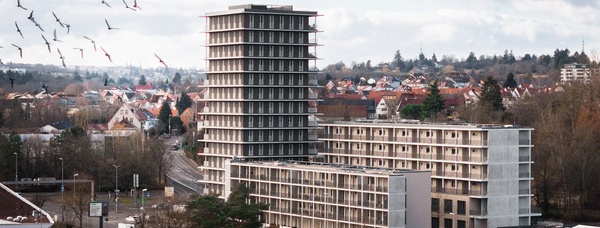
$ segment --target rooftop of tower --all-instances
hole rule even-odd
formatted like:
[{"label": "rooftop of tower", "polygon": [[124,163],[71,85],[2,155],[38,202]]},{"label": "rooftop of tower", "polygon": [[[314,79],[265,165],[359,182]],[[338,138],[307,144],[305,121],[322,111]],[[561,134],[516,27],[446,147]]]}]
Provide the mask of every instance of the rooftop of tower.
[{"label": "rooftop of tower", "polygon": [[232,14],[247,13],[254,13],[261,14],[259,13],[274,14],[288,14],[297,15],[314,16],[318,16],[316,11],[294,11],[292,5],[267,5],[247,4],[239,5],[229,6],[228,10],[226,11],[209,12],[204,15],[207,16],[216,16]]}]

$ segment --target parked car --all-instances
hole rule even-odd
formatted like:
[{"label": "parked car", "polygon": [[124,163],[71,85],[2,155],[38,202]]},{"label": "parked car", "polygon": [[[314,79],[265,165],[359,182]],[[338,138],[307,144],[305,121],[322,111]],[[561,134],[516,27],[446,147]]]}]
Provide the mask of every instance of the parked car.
[{"label": "parked car", "polygon": [[173,150],[178,150],[179,149],[179,145],[177,144],[173,144],[171,148]]}]

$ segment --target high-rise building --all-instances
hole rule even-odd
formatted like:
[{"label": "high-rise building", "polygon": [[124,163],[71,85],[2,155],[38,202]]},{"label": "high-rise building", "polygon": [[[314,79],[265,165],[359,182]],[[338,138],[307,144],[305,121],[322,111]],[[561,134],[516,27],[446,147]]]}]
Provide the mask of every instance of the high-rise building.
[{"label": "high-rise building", "polygon": [[431,172],[431,217],[432,227],[497,227],[530,225],[532,217],[541,215],[538,210],[531,207],[531,183],[533,179],[531,173],[531,150],[533,146],[531,140],[531,128],[512,126],[486,125],[451,125],[429,124],[337,122],[318,124],[324,128],[320,138],[324,143],[324,148],[318,153],[324,156],[327,163],[399,169],[427,170]]},{"label": "high-rise building", "polygon": [[296,11],[290,6],[250,5],[230,6],[228,11],[206,13],[207,22],[206,27],[207,65],[204,100],[206,105],[203,111],[205,135],[203,141],[205,146],[203,155],[205,159],[203,167],[205,173],[206,193],[224,194],[224,160],[236,157],[249,161],[287,159],[304,160],[317,153],[314,145],[317,141],[316,132],[317,124],[313,118],[317,111],[315,106],[316,97],[310,88],[318,86],[315,80],[310,77],[316,72],[311,72],[309,64],[317,59],[314,54],[316,46],[316,23],[317,12],[307,11]]},{"label": "high-rise building", "polygon": [[262,212],[265,223],[274,225],[278,227],[337,228],[355,228],[359,227],[372,228],[430,227],[429,205],[431,200],[429,183],[431,179],[431,173],[426,171],[402,170],[326,164],[322,163],[250,162],[235,160],[227,160],[226,165],[227,180],[226,185],[228,189],[235,189],[239,185],[245,185],[251,189],[250,199],[251,203],[262,203],[269,207]]}]

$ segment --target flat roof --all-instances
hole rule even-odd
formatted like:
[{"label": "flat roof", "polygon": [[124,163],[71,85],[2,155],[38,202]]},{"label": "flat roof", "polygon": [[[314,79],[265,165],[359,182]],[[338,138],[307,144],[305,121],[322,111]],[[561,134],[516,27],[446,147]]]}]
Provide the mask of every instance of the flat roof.
[{"label": "flat roof", "polygon": [[240,164],[257,167],[270,168],[285,168],[302,170],[309,171],[320,171],[333,172],[331,171],[353,174],[371,175],[369,176],[376,175],[387,176],[402,175],[406,173],[431,172],[428,170],[420,170],[398,169],[381,168],[358,166],[336,164],[324,163],[311,162],[291,161],[247,161],[238,159],[234,159],[230,161],[233,164]]},{"label": "flat roof", "polygon": [[504,129],[514,129],[533,130],[533,128],[520,126],[521,125],[511,125],[489,124],[481,124],[459,123],[433,123],[423,122],[412,120],[401,120],[397,121],[393,120],[365,120],[363,121],[345,121],[323,122],[319,122],[319,126],[353,126],[362,127],[360,126],[369,127],[380,127],[384,128],[388,127],[395,128],[408,128],[431,129],[454,129],[477,130]]},{"label": "flat roof", "polygon": [[235,14],[246,13],[267,14],[280,14],[295,15],[314,16],[318,16],[318,13],[315,11],[294,11],[292,5],[267,5],[247,4],[242,5],[237,5],[229,6],[229,10],[224,11],[208,12],[204,15],[208,17],[213,16],[217,16]]}]

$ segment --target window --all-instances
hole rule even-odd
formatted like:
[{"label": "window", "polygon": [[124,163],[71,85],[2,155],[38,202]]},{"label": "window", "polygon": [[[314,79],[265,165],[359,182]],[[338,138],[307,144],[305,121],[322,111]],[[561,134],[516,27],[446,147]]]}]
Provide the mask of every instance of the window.
[{"label": "window", "polygon": [[289,34],[288,41],[288,43],[293,43],[294,41],[294,35],[293,37],[294,34],[290,32],[291,33],[287,33]]},{"label": "window", "polygon": [[[254,112],[253,103],[249,103],[248,106],[248,111],[249,113],[253,113]],[[252,91],[251,89],[250,91]]]},{"label": "window", "polygon": [[[262,71],[264,70],[264,60],[259,60],[259,70]],[[260,52],[260,55],[262,55],[262,52]],[[262,82],[261,80],[260,82]]]},{"label": "window", "polygon": [[304,57],[304,48],[300,47],[298,48],[299,56],[300,57]]},{"label": "window", "polygon": [[289,127],[293,127],[293,118],[291,115],[288,120],[288,125]]},{"label": "window", "polygon": [[260,15],[259,18],[259,28],[264,28],[264,15]]},{"label": "window", "polygon": [[283,16],[279,16],[279,27],[280,29],[284,28],[284,17]]},{"label": "window", "polygon": [[269,46],[269,56],[272,57],[273,57],[274,53],[274,47],[273,46]]},{"label": "window", "polygon": [[452,228],[452,224],[453,225],[452,219],[444,219],[444,228]]},{"label": "window", "polygon": [[264,75],[263,74],[259,74],[258,84],[261,85],[263,85],[264,79]]},{"label": "window", "polygon": [[269,71],[274,71],[274,67],[275,63],[274,65],[274,60],[269,60]]},{"label": "window", "polygon": [[402,136],[406,136],[406,131],[402,131]]},{"label": "window", "polygon": [[[279,127],[283,127],[283,117],[281,116],[278,117],[279,123],[278,127],[279,125]],[[280,131],[280,134],[282,134],[282,131]],[[280,137],[281,139],[283,138],[281,137]]]},{"label": "window", "polygon": [[254,136],[253,131],[249,131],[248,134],[248,141],[252,142],[254,138],[253,136],[253,134]]},{"label": "window", "polygon": [[451,138],[455,138],[456,137],[456,133],[454,132],[451,133]]},{"label": "window", "polygon": [[269,144],[269,155],[273,155],[273,144]]},{"label": "window", "polygon": [[456,153],[456,149],[452,148],[454,149],[451,149],[451,153],[454,154]]},{"label": "window", "polygon": [[259,42],[262,42],[260,43],[264,42],[264,32],[259,32]]},{"label": "window", "polygon": [[299,29],[302,29],[303,31],[304,27],[304,22],[303,18],[300,18],[299,21]]},{"label": "window", "polygon": [[[283,141],[284,137],[283,136],[283,132],[281,129],[279,132],[279,141]],[[282,118],[280,118],[280,127],[282,124]],[[284,148],[282,147],[284,146],[280,145],[280,149]]]},{"label": "window", "polygon": [[292,16],[290,16],[289,27],[291,29],[295,28],[294,27],[294,17]]},{"label": "window", "polygon": [[249,22],[249,26],[251,29],[254,25],[254,15],[250,15]]},{"label": "window", "polygon": [[259,57],[263,57],[264,55],[264,46],[259,46]]},{"label": "window", "polygon": [[279,50],[279,54],[278,57],[283,57],[284,53],[283,55],[284,51],[284,47],[279,47],[278,50]]},{"label": "window", "polygon": [[466,202],[464,201],[459,201],[461,200],[457,201],[457,214],[461,215],[465,215],[466,211]]},{"label": "window", "polygon": [[263,155],[263,145],[261,145],[263,144],[259,145],[258,151],[258,155],[261,156]]},{"label": "window", "polygon": [[258,131],[258,141],[261,141],[262,143],[263,139],[263,131]]},{"label": "window", "polygon": [[274,107],[273,102],[269,102],[269,113],[273,113],[274,109]]},{"label": "window", "polygon": [[301,33],[299,35],[299,41],[297,42],[302,43],[304,43],[303,39],[304,41],[304,35],[305,34]]},{"label": "window", "polygon": [[254,154],[253,149],[253,145],[249,145],[248,148],[248,152],[249,156],[253,156]]},{"label": "window", "polygon": [[249,33],[249,42],[254,42],[254,33],[255,32],[251,31]]},{"label": "window", "polygon": [[292,47],[288,47],[288,57],[294,57],[293,53],[293,49],[295,48]]},{"label": "window", "polygon": [[[278,39],[279,43],[283,43],[284,41],[283,36],[283,32],[279,32],[279,41]],[[279,48],[282,49],[282,47]],[[281,54],[280,56],[282,56]]]},{"label": "window", "polygon": [[248,55],[250,56],[254,56],[254,46],[249,46],[248,49]]},{"label": "window", "polygon": [[[258,111],[259,113],[263,113],[264,109],[263,104],[264,103],[260,102],[258,104]],[[260,118],[262,118],[261,116]]]},{"label": "window", "polygon": [[431,222],[431,227],[434,228],[439,228],[439,218],[434,217],[430,218],[432,219]]},{"label": "window", "polygon": [[279,66],[278,70],[281,71],[285,70],[284,69],[283,64],[283,60],[279,60]]},{"label": "window", "polygon": [[293,110],[293,103],[291,102],[289,102],[288,112],[291,113],[295,112]]},{"label": "window", "polygon": [[300,61],[299,64],[299,68],[298,69],[299,71],[303,71],[304,69],[304,62]]},{"label": "window", "polygon": [[[284,81],[284,79],[283,74],[279,74],[279,85],[283,85]],[[280,96],[281,99],[283,96]]]},{"label": "window", "polygon": [[438,198],[432,198],[431,201],[431,211],[434,212],[439,212],[439,203],[440,203]]},{"label": "window", "polygon": [[294,85],[293,75],[289,75],[288,81],[288,85]]},{"label": "window", "polygon": [[269,42],[272,43],[274,42],[274,33],[273,32],[269,32]]},{"label": "window", "polygon": [[451,165],[451,169],[453,172],[456,168],[456,166],[455,165]]},{"label": "window", "polygon": [[[283,103],[281,102],[279,102],[278,105],[279,106],[278,111],[279,113],[283,113],[284,111],[283,107]],[[283,98],[282,93],[280,95],[280,100],[281,98],[282,96]],[[280,88],[280,92],[282,92],[282,91]]]},{"label": "window", "polygon": [[444,199],[444,212],[447,213],[451,213],[453,211],[452,206],[452,200],[450,200],[446,199],[445,201]]},{"label": "window", "polygon": [[457,220],[457,228],[466,228],[466,222],[462,220]]},{"label": "window", "polygon": [[271,15],[269,17],[269,28],[274,28],[274,17],[275,16]]}]

